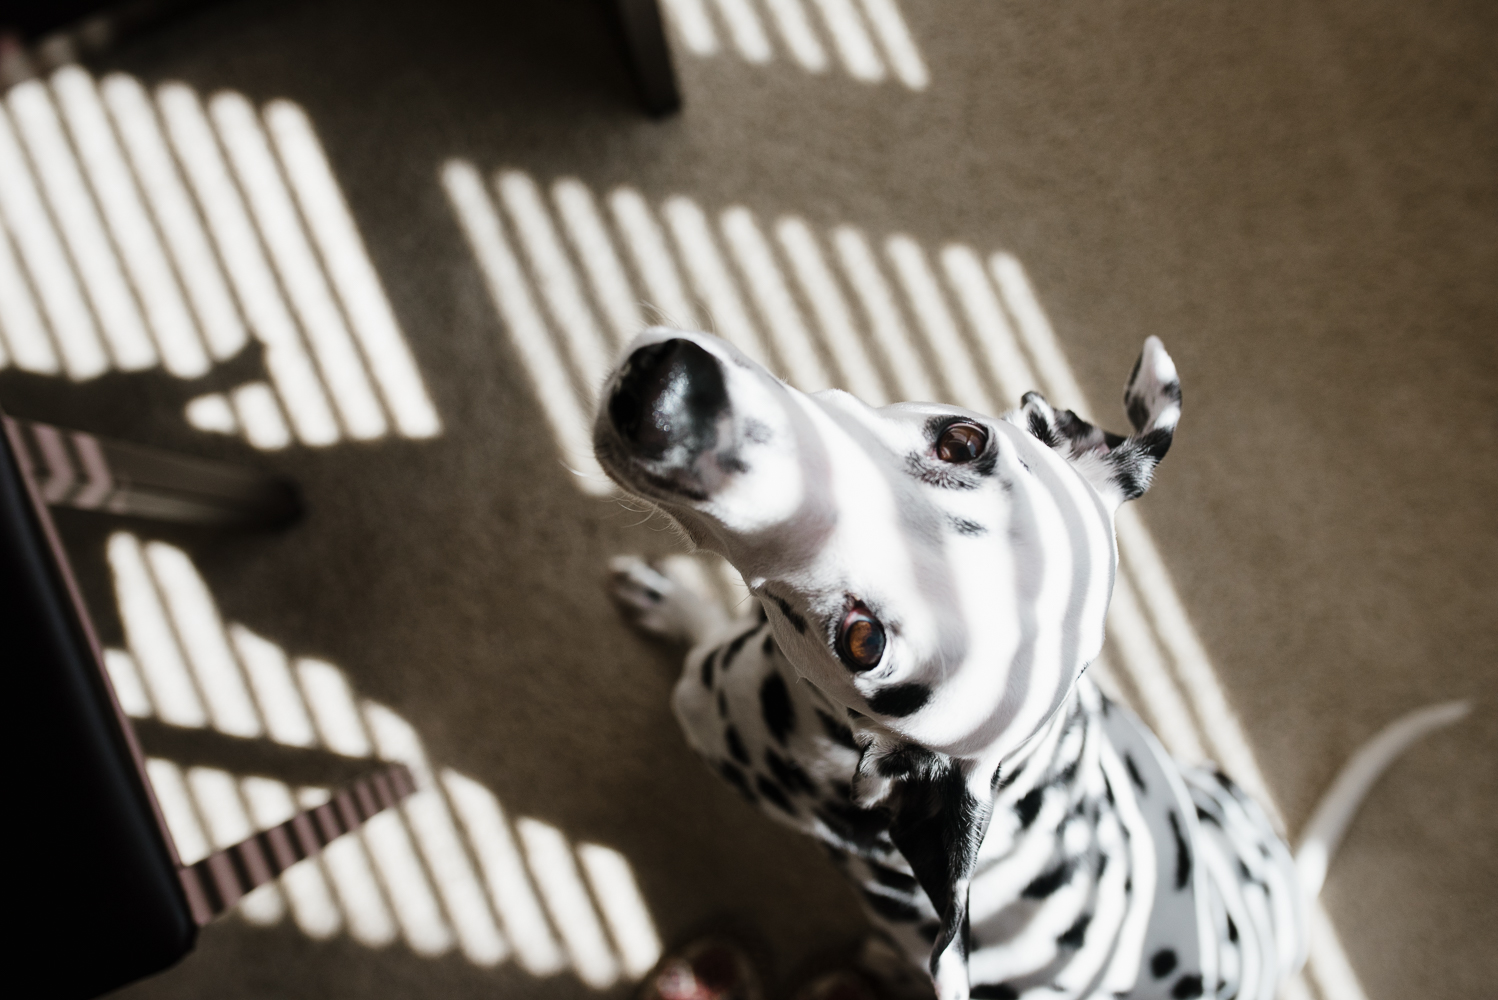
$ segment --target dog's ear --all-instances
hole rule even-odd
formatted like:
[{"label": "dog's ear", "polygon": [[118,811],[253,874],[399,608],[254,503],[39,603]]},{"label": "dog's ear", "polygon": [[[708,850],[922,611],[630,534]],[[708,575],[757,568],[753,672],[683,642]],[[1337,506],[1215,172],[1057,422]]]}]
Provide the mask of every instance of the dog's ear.
[{"label": "dog's ear", "polygon": [[1027,393],[1009,419],[1063,456],[1114,506],[1142,495],[1148,489],[1155,468],[1169,449],[1181,412],[1181,387],[1174,364],[1158,338],[1149,336],[1125,388],[1124,403],[1135,433],[1127,437],[1104,431],[1068,410],[1054,410],[1038,392]]},{"label": "dog's ear", "polygon": [[891,813],[890,838],[906,859],[941,920],[929,959],[929,970],[938,1000],[968,1000],[970,987],[968,972],[968,890],[977,855],[992,814],[994,776],[986,775],[976,762],[961,760],[893,739],[859,735],[864,748],[855,779],[855,795],[864,806],[881,805]]}]

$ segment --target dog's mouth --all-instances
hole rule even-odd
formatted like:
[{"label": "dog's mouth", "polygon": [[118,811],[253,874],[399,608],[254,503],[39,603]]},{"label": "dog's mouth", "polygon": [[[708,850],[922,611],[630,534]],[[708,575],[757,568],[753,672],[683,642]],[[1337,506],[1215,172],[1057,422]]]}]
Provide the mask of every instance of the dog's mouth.
[{"label": "dog's mouth", "polygon": [[653,487],[650,492],[660,491],[693,499],[706,498],[706,456],[716,455],[730,415],[729,397],[720,361],[706,349],[686,338],[673,338],[644,345],[631,353],[613,380],[594,441],[605,469],[630,488]]}]

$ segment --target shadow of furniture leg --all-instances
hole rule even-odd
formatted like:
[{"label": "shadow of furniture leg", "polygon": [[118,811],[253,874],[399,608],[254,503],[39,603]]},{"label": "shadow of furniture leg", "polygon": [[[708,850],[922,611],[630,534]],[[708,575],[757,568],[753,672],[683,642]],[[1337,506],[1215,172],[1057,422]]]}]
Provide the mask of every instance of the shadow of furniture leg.
[{"label": "shadow of furniture leg", "polygon": [[658,0],[611,0],[620,25],[631,66],[646,113],[654,117],[662,117],[678,111],[681,106],[681,98],[666,37]]},{"label": "shadow of furniture leg", "polygon": [[295,486],[287,480],[238,466],[110,440],[41,423],[5,417],[5,424],[18,458],[49,506],[64,506],[149,519],[217,527],[270,527],[288,525],[302,513]]}]

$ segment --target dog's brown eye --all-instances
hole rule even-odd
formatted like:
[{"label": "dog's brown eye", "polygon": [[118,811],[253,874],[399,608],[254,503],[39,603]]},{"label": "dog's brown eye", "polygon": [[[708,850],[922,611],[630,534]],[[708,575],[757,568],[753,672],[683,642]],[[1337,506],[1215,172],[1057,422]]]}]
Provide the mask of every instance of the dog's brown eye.
[{"label": "dog's brown eye", "polygon": [[939,458],[950,463],[964,463],[972,461],[980,456],[985,448],[988,436],[984,429],[973,423],[954,423],[943,430],[937,442],[936,449]]},{"label": "dog's brown eye", "polygon": [[841,625],[838,638],[838,652],[850,669],[861,672],[876,666],[882,659],[886,644],[885,630],[879,621],[873,617],[863,605],[858,604],[848,612]]}]

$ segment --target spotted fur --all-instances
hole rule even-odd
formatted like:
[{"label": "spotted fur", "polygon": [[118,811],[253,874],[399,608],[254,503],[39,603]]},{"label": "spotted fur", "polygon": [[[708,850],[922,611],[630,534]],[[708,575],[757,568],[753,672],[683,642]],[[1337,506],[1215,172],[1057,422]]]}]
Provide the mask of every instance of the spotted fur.
[{"label": "spotted fur", "polygon": [[[638,376],[627,364],[611,381],[594,437],[601,464],[624,488],[670,515],[697,544],[723,555],[742,573],[763,612],[754,622],[711,619],[688,589],[636,559],[615,560],[615,595],[653,630],[694,641],[672,702],[688,742],[717,773],[771,818],[823,842],[855,884],[870,919],[930,975],[939,999],[1112,997],[1269,1000],[1305,958],[1305,898],[1289,851],[1259,807],[1219,771],[1177,766],[1138,718],[1105,698],[1083,672],[1098,652],[1117,560],[1112,517],[1120,504],[1143,493],[1173,438],[1182,400],[1175,367],[1157,339],[1147,341],[1124,392],[1133,435],[1113,435],[1031,393],[1002,421],[927,403],[870,409],[841,393],[799,394],[714,337],[661,330],[644,334],[630,359],[667,358]],[[838,628],[854,604],[885,629],[881,660],[851,669],[838,651]],[[954,422],[985,428],[984,450],[962,462],[943,461],[936,442]],[[710,369],[711,407],[691,410],[692,386],[645,391],[678,372]],[[643,449],[626,432],[644,408],[653,422],[651,448]]]}]

